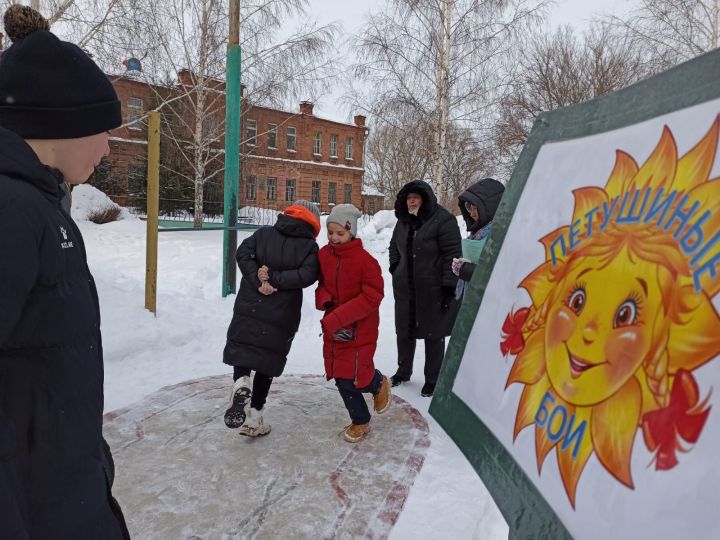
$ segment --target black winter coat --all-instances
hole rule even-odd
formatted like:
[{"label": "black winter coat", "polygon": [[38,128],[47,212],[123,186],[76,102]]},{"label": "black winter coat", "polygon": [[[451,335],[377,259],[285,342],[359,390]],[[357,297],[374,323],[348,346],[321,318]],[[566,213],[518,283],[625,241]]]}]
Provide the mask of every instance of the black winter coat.
[{"label": "black winter coat", "polygon": [[111,479],[104,470],[110,470],[111,459],[102,437],[103,395],[103,363],[98,299],[94,282],[87,265],[83,240],[78,228],[60,204],[62,178],[41,164],[30,147],[15,134],[0,127],[0,536],[4,539],[65,539],[92,538],[117,539],[125,537],[126,531],[119,509],[110,496]]},{"label": "black winter coat", "polygon": [[[318,258],[318,248],[312,229],[303,221],[281,214],[275,225],[259,229],[239,246],[236,257],[242,276],[239,292],[235,302],[233,318],[228,329],[227,342],[224,352],[224,362],[229,365],[247,367],[270,376],[279,376],[283,372],[294,337],[299,327],[304,289],[317,281],[319,269]],[[258,269],[265,264],[270,270],[269,282],[278,291],[267,296],[259,292],[260,282],[257,276]]]},{"label": "black winter coat", "polygon": [[[440,339],[451,334],[459,306],[454,297],[454,290],[458,279],[452,272],[452,259],[462,255],[461,238],[456,218],[449,212],[438,204],[434,193],[426,182],[417,180],[406,184],[397,195],[395,206],[395,214],[398,220],[394,229],[389,249],[395,304],[395,327],[398,335],[423,339]],[[408,214],[406,199],[409,193],[419,193],[423,201],[418,216]],[[447,310],[442,309],[447,304]]]}]

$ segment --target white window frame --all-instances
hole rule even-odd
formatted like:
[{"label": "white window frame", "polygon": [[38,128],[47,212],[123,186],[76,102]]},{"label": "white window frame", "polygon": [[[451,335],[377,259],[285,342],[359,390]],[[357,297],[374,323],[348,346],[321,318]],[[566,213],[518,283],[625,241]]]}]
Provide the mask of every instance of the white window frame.
[{"label": "white window frame", "polygon": [[128,129],[135,130],[142,130],[142,125],[139,124],[144,114],[144,103],[143,99],[135,97],[128,97],[126,105],[127,107],[127,119]]},{"label": "white window frame", "polygon": [[257,200],[257,176],[248,176],[246,183],[246,200]]},{"label": "white window frame", "polygon": [[[292,178],[293,179],[286,179],[285,192],[285,202],[292,202],[296,200],[297,187],[297,183],[296,179]],[[292,195],[289,195],[289,189],[292,185]]]},{"label": "white window frame", "polygon": [[[266,184],[267,188],[266,195],[266,200],[273,201],[277,200],[277,177],[267,177]],[[272,194],[271,192],[271,185],[272,186]]]},{"label": "white window frame", "polygon": [[[269,123],[268,126],[268,134],[267,132],[268,137],[267,142],[268,140],[268,149],[277,149],[277,139],[278,125],[273,123]],[[271,134],[274,140],[274,144],[270,145],[271,139]]]},{"label": "white window frame", "polygon": [[314,134],[313,139],[313,155],[317,155],[318,156],[323,155],[321,154],[322,144],[322,133],[318,131]]},{"label": "white window frame", "polygon": [[347,137],[346,139],[345,150],[345,159],[348,160],[352,160],[353,158],[353,142],[354,142],[352,137]]},{"label": "white window frame", "polygon": [[[257,143],[257,121],[253,119],[248,119],[246,122],[246,145],[255,147]],[[251,138],[250,132],[254,133]]]},{"label": "white window frame", "polygon": [[334,134],[330,134],[330,157],[338,158],[337,157],[338,135]]},{"label": "white window frame", "polygon": [[[297,139],[296,128],[291,126],[287,128],[286,140],[287,150],[290,152],[296,152],[296,147]],[[290,142],[292,139],[292,147]]]},{"label": "white window frame", "polygon": [[320,203],[320,199],[322,188],[322,184],[321,180],[313,180],[311,184],[311,202]]}]

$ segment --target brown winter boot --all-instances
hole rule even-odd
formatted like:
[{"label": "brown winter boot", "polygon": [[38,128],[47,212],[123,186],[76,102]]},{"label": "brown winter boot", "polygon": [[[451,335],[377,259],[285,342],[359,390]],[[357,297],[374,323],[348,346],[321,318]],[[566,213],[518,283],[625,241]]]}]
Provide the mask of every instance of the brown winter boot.
[{"label": "brown winter boot", "polygon": [[387,411],[390,407],[392,399],[391,390],[391,385],[389,379],[383,375],[380,387],[377,394],[373,395],[374,409],[377,414],[381,414]]},{"label": "brown winter boot", "polygon": [[370,430],[370,426],[368,422],[364,424],[351,424],[344,430],[343,435],[344,439],[348,442],[354,443],[358,442],[364,438]]}]

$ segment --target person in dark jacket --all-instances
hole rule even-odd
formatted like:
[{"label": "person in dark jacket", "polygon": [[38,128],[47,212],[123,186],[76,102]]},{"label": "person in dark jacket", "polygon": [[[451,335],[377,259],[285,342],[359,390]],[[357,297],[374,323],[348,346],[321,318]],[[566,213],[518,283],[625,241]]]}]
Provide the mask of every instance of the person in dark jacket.
[{"label": "person in dark jacket", "polygon": [[[293,339],[299,327],[304,289],[317,281],[319,269],[318,260],[318,246],[315,240],[320,231],[319,212],[315,204],[305,201],[297,201],[280,214],[274,226],[260,228],[238,247],[236,257],[242,276],[224,351],[224,363],[234,366],[233,378],[235,382],[224,418],[225,424],[230,428],[240,428],[240,434],[253,437],[268,434],[271,428],[263,420],[264,407],[273,378],[282,374]],[[255,374],[251,387],[250,375],[253,370]]]},{"label": "person in dark jacket", "polygon": [[376,259],[363,248],[362,241],[357,237],[357,222],[362,213],[351,204],[341,204],[334,207],[327,219],[328,244],[319,251],[320,273],[319,285],[316,291],[316,307],[325,313],[321,322],[323,330],[323,352],[327,380],[333,378],[349,413],[352,423],[344,429],[343,436],[346,441],[356,443],[363,439],[370,430],[370,414],[362,393],[373,394],[374,409],[377,414],[385,413],[391,405],[390,381],[373,365],[379,330],[379,307],[384,295],[384,284],[380,267]]},{"label": "person in dark jacket", "polygon": [[61,204],[63,181],[78,184],[85,182],[101,159],[109,153],[107,130],[121,125],[120,103],[109,80],[81,49],[54,36],[42,16],[26,6],[12,5],[5,14],[4,25],[13,45],[4,52],[0,64],[0,295],[0,538],[13,539],[130,538],[119,506],[112,497],[113,465],[109,450],[102,437],[103,399],[103,363],[99,305],[95,284],[88,267],[82,234]]},{"label": "person in dark jacket", "polygon": [[396,196],[395,214],[398,219],[390,242],[389,253],[395,303],[395,320],[398,354],[398,370],[391,378],[393,387],[410,380],[412,373],[414,353],[417,339],[425,339],[425,383],[421,391],[422,396],[432,396],[444,357],[445,347],[445,337],[451,334],[459,305],[455,299],[456,276],[452,273],[452,259],[461,256],[461,238],[456,218],[439,204],[429,184],[419,179],[405,185]]},{"label": "person in dark jacket", "polygon": [[[503,195],[505,188],[503,184],[493,178],[486,178],[473,184],[459,196],[459,207],[467,227],[468,239],[477,241],[481,241],[487,238],[490,232],[495,214]],[[466,283],[470,281],[477,265],[466,258],[453,259],[452,272],[460,278],[456,290],[456,298],[462,298]]]}]

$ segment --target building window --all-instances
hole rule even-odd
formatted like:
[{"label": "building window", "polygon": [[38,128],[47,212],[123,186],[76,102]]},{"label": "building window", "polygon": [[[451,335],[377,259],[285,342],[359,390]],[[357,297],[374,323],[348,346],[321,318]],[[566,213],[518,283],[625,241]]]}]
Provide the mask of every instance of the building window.
[{"label": "building window", "polygon": [[275,201],[277,198],[277,177],[267,177],[267,195],[265,199]]},{"label": "building window", "polygon": [[368,204],[368,213],[371,215],[375,214],[375,202],[373,201],[369,201]]},{"label": "building window", "polygon": [[277,149],[277,124],[268,124],[268,134],[267,132],[268,148],[271,149]]},{"label": "building window", "polygon": [[295,199],[296,183],[296,179],[287,179],[286,181],[285,196],[285,200],[292,203]]},{"label": "building window", "polygon": [[321,147],[322,137],[320,132],[316,132],[313,139],[313,154],[317,155],[321,155]]},{"label": "building window", "polygon": [[207,117],[203,119],[202,126],[202,133],[203,137],[208,138],[213,138],[219,135],[220,122],[218,120],[218,116],[214,113],[210,113]]},{"label": "building window", "polygon": [[354,159],[353,158],[353,138],[349,137],[346,138],[345,153],[345,159],[350,160]]},{"label": "building window", "polygon": [[295,152],[296,148],[296,127],[287,127],[287,150]]},{"label": "building window", "polygon": [[334,182],[329,182],[328,187],[328,203],[331,204],[336,204],[336,187],[338,185]]},{"label": "building window", "polygon": [[257,185],[255,176],[248,176],[246,183],[246,200],[255,200],[257,196]]},{"label": "building window", "polygon": [[338,136],[334,134],[330,134],[330,157],[337,157]]},{"label": "building window", "polygon": [[311,201],[319,204],[320,200],[321,182],[317,180],[313,181],[312,180],[312,184]]},{"label": "building window", "polygon": [[246,125],[246,144],[250,146],[256,146],[257,128],[257,124],[256,120],[248,119]]},{"label": "building window", "polygon": [[144,104],[142,99],[131,97],[129,97],[127,101],[127,124],[129,129],[138,130],[142,129],[140,122],[142,119],[144,112]]},{"label": "building window", "polygon": [[347,204],[352,204],[352,184],[345,184],[344,187],[344,203]]}]

